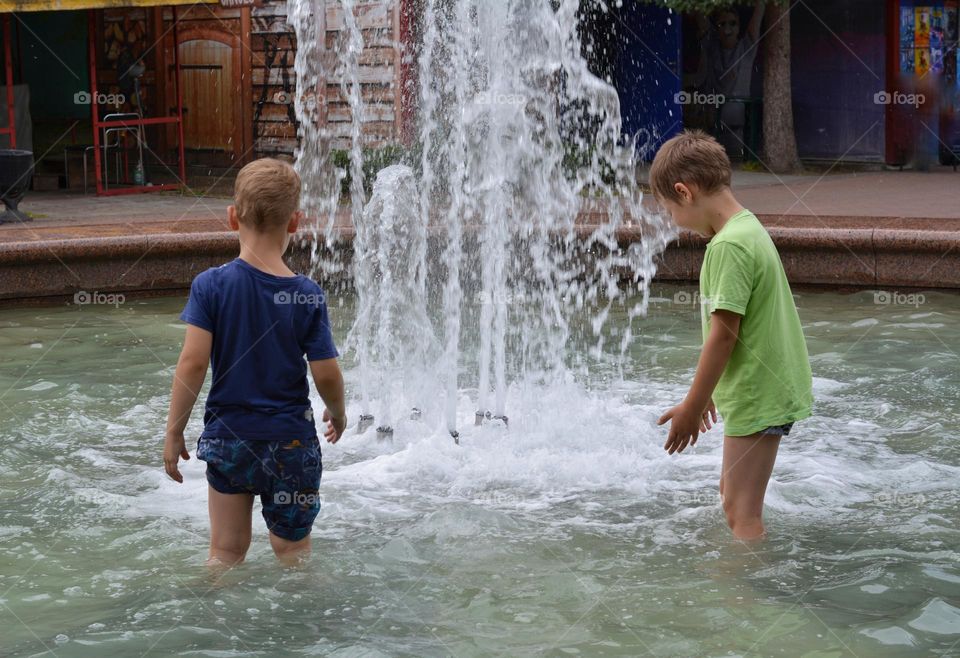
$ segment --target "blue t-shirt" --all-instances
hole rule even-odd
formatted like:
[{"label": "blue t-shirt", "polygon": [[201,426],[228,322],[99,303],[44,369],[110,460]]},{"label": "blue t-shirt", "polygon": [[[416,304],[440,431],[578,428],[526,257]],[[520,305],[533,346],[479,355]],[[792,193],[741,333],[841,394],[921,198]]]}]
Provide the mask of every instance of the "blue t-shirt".
[{"label": "blue t-shirt", "polygon": [[304,276],[281,277],[268,274],[238,258],[231,262],[205,271],[194,279],[188,300],[180,319],[212,333],[212,382],[207,400],[202,437],[236,438],[255,440],[288,440],[316,438],[316,430],[308,395],[307,362],[338,357],[333,340],[323,291],[314,281]]}]

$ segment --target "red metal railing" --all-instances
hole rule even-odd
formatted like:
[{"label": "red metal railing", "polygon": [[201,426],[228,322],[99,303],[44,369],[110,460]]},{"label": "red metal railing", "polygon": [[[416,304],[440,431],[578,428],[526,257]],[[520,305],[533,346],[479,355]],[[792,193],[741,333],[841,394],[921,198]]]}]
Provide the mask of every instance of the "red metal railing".
[{"label": "red metal railing", "polygon": [[6,86],[8,124],[6,128],[0,128],[0,134],[8,134],[10,143],[9,145],[11,149],[16,149],[15,105],[14,100],[11,34],[11,25],[10,14],[3,14],[3,21],[4,52],[5,62]]},{"label": "red metal railing", "polygon": [[[110,196],[151,192],[167,190],[177,190],[186,184],[186,173],[184,151],[182,91],[180,81],[180,67],[178,53],[177,12],[175,6],[171,6],[173,25],[174,74],[177,100],[177,116],[101,121],[99,117],[97,78],[97,42],[96,17],[93,9],[88,10],[90,86],[91,113],[93,130],[94,154],[94,163],[97,195]],[[155,185],[132,185],[111,189],[105,189],[102,168],[101,139],[101,129],[115,127],[141,127],[174,123],[177,127],[179,182]],[[12,75],[8,58],[8,79]]]}]

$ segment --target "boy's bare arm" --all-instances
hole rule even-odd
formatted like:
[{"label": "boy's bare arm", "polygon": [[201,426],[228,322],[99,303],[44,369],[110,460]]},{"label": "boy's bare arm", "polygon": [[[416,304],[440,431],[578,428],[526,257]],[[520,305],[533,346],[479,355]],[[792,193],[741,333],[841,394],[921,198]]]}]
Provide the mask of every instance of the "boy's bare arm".
[{"label": "boy's bare arm", "polygon": [[189,459],[189,454],[186,449],[183,433],[204,381],[209,363],[212,346],[212,333],[193,325],[187,325],[185,340],[175,371],[164,444],[164,464],[167,474],[176,481],[182,483],[183,479],[178,467],[179,458]]},{"label": "boy's bare arm", "polygon": [[327,359],[309,362],[312,375],[317,389],[326,407],[322,419],[329,424],[324,434],[327,441],[335,444],[344,431],[346,424],[345,398],[343,378],[336,358]]},{"label": "boy's bare arm", "polygon": [[686,397],[682,403],[666,412],[658,421],[659,426],[672,419],[670,432],[664,448],[671,454],[676,451],[682,451],[688,444],[692,445],[696,443],[699,431],[704,431],[710,427],[710,417],[716,423],[716,413],[712,406],[711,395],[725,368],[738,339],[741,316],[730,311],[718,310],[711,315],[711,328],[701,354],[693,383]]}]

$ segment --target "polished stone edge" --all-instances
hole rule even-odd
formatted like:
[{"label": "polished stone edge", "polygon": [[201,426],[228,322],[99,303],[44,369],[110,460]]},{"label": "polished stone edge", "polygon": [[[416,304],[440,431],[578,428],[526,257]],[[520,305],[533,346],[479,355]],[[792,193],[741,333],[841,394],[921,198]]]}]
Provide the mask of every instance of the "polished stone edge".
[{"label": "polished stone edge", "polygon": [[[8,243],[0,244],[0,300],[70,297],[79,290],[90,292],[183,291],[200,271],[227,261],[238,254],[238,234],[229,232],[201,233],[159,234]],[[881,228],[857,228],[787,227],[775,225],[766,227],[780,252],[789,280],[795,284],[865,287],[944,288],[960,289],[960,231],[922,231]],[[697,281],[707,239],[689,232],[681,232],[658,259],[658,281]],[[625,226],[616,232],[620,244],[630,244],[643,238],[643,226]],[[354,232],[351,227],[340,232],[338,248],[349,248]],[[591,226],[580,224],[576,229],[582,236],[591,232]],[[294,249],[302,259],[306,251],[303,246]]]}]

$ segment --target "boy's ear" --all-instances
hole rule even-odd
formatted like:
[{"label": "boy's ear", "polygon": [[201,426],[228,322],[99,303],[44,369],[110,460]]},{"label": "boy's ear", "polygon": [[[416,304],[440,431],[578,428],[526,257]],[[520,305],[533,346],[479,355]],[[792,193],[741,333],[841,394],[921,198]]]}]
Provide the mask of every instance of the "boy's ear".
[{"label": "boy's ear", "polygon": [[693,198],[693,192],[691,188],[683,183],[679,182],[674,184],[674,190],[680,198],[684,203],[688,203],[692,202]]},{"label": "boy's ear", "polygon": [[299,224],[302,219],[303,219],[304,213],[298,210],[299,211],[295,211],[287,227],[287,233],[293,234],[298,230]]},{"label": "boy's ear", "polygon": [[227,209],[228,219],[228,223],[231,230],[235,231],[239,230],[239,222],[235,206],[230,204]]}]

